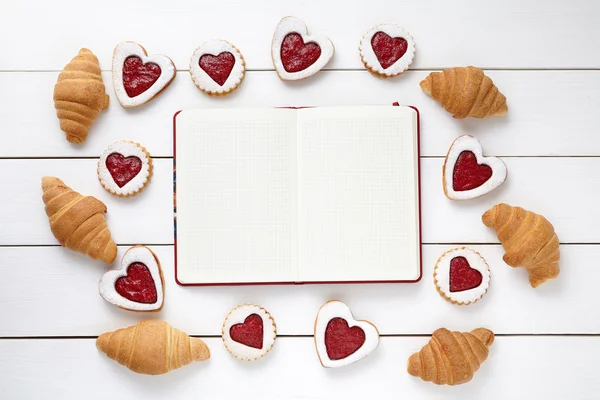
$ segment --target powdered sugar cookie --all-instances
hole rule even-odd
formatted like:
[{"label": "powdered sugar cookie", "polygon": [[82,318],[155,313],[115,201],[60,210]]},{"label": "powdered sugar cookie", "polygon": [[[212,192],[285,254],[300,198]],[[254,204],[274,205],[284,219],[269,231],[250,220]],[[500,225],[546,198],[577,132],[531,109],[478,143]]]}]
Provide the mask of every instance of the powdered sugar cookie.
[{"label": "powdered sugar cookie", "polygon": [[133,311],[158,311],[163,307],[164,293],[164,281],[159,261],[155,254],[148,248],[144,246],[133,246],[124,255],[119,269],[110,271],[104,274],[99,283],[99,293],[106,301],[121,308]]},{"label": "powdered sugar cookie", "polygon": [[471,136],[464,135],[457,138],[451,146],[446,157],[443,169],[443,186],[445,194],[449,199],[458,200],[470,199],[481,196],[493,190],[502,184],[505,180],[507,176],[507,170],[506,166],[502,160],[496,157],[483,157],[481,145],[478,140]]},{"label": "powdered sugar cookie", "polygon": [[119,44],[114,48],[112,70],[114,91],[121,105],[126,108],[139,106],[151,100],[169,85],[175,77],[176,69],[171,59],[163,55],[148,55],[145,49],[139,44],[127,41]]},{"label": "powdered sugar cookie", "polygon": [[449,250],[440,257],[434,269],[434,282],[439,293],[447,300],[454,304],[463,305],[467,305],[478,301],[487,291],[489,287],[490,277],[490,271],[489,266],[483,257],[477,252],[468,248],[463,247]]},{"label": "powdered sugar cookie", "polygon": [[210,95],[223,95],[227,94],[239,86],[245,75],[245,63],[243,57],[237,48],[230,43],[224,40],[214,39],[204,43],[194,51],[190,63],[190,73],[194,82],[198,88]]},{"label": "powdered sugar cookie", "polygon": [[237,307],[228,314],[223,324],[222,331],[222,338],[225,346],[229,353],[240,360],[251,361],[258,359],[266,355],[270,351],[274,344],[276,339],[276,326],[273,318],[265,309],[257,305],[245,304]]},{"label": "powdered sugar cookie", "polygon": [[153,169],[152,161],[149,154],[144,147],[137,143],[129,141],[119,141],[110,145],[101,156],[98,162],[98,167],[97,171],[99,180],[103,187],[112,194],[123,197],[136,195],[146,187],[152,175]]},{"label": "powdered sugar cookie", "polygon": [[297,80],[306,78],[314,74],[323,68],[330,60],[333,56],[334,52],[334,47],[332,42],[327,37],[319,35],[309,35],[306,24],[300,19],[291,15],[282,19],[277,26],[274,33],[272,43],[272,58],[276,71],[281,79],[286,80]]},{"label": "powdered sugar cookie", "polygon": [[390,24],[379,24],[368,31],[363,37],[360,43],[359,49],[362,61],[367,69],[376,74],[385,77],[390,77],[398,75],[406,71],[414,59],[415,49],[415,44],[411,35],[398,25]]},{"label": "powdered sugar cookie", "polygon": [[314,338],[318,357],[324,368],[345,366],[363,359],[377,347],[379,342],[379,332],[373,324],[367,321],[358,321],[354,319],[350,310],[347,305],[337,300],[326,302],[320,309],[316,317]]}]

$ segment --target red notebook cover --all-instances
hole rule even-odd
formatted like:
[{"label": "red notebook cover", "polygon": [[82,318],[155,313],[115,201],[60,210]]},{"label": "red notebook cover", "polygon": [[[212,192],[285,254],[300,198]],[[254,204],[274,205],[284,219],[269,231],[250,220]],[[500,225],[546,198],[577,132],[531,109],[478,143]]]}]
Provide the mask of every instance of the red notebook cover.
[{"label": "red notebook cover", "polygon": [[[173,200],[174,222],[174,257],[175,279],[176,283],[182,286],[224,286],[279,285],[318,284],[370,284],[393,283],[416,283],[420,281],[422,277],[422,229],[421,206],[421,171],[420,148],[421,144],[420,135],[420,111],[414,106],[407,106],[415,110],[417,117],[417,141],[418,145],[417,152],[418,178],[419,237],[419,275],[417,279],[413,280],[390,280],[342,281],[320,281],[298,282],[285,281],[283,282],[237,282],[229,283],[225,282],[219,283],[186,283],[179,281],[177,270],[178,266],[177,257],[177,226],[176,179],[176,161],[177,157],[176,152],[176,120],[178,115],[182,110],[176,112],[173,117]],[[299,109],[308,107],[281,107],[284,108]],[[399,102],[394,102],[392,106],[399,106]]]}]

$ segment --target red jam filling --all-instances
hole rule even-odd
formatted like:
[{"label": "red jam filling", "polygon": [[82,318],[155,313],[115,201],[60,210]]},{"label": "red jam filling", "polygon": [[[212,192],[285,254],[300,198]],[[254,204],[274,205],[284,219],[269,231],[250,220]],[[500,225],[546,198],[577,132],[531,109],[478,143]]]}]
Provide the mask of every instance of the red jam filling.
[{"label": "red jam filling", "polygon": [[482,275],[478,270],[471,268],[466,258],[461,256],[452,259],[450,263],[449,279],[450,281],[450,292],[460,292],[478,287],[482,282]]},{"label": "red jam filling", "polygon": [[129,300],[137,303],[152,304],[157,302],[157,292],[155,283],[147,266],[140,262],[134,262],[128,266],[126,276],[118,278],[115,283],[115,288],[118,293]]},{"label": "red jam filling", "polygon": [[123,84],[127,95],[131,98],[138,96],[147,90],[157,81],[161,74],[161,69],[159,65],[151,62],[144,64],[140,58],[136,56],[130,56],[125,59],[123,67]]},{"label": "red jam filling", "polygon": [[453,191],[465,191],[474,189],[482,185],[492,177],[492,169],[487,165],[482,165],[478,164],[475,154],[470,151],[463,151],[460,154],[455,164],[453,172]]},{"label": "red jam filling", "polygon": [[355,326],[350,328],[347,321],[342,318],[337,317],[330,320],[327,325],[325,333],[325,344],[328,357],[332,360],[338,360],[346,358],[357,351],[364,343],[366,339],[365,332],[359,327]]},{"label": "red jam filling", "polygon": [[408,48],[408,43],[403,37],[392,37],[381,31],[374,34],[371,41],[372,48],[382,68],[386,69],[391,66],[405,54]]},{"label": "red jam filling", "polygon": [[262,349],[263,345],[263,319],[257,314],[252,314],[245,318],[243,323],[231,326],[230,331],[230,335],[233,341],[237,342],[250,347],[258,349]]},{"label": "red jam filling", "polygon": [[106,166],[116,184],[121,188],[133,179],[142,169],[142,162],[138,157],[134,156],[125,157],[119,153],[111,153],[106,160]]},{"label": "red jam filling", "polygon": [[294,32],[286,35],[281,45],[280,56],[285,70],[289,73],[299,72],[309,67],[317,61],[321,54],[321,49],[319,45],[313,42],[305,43],[304,42],[300,34]]},{"label": "red jam filling", "polygon": [[200,68],[206,72],[215,82],[221,86],[224,85],[230,75],[235,63],[235,58],[233,54],[229,52],[223,52],[216,56],[209,54],[205,54],[200,57],[199,64]]}]

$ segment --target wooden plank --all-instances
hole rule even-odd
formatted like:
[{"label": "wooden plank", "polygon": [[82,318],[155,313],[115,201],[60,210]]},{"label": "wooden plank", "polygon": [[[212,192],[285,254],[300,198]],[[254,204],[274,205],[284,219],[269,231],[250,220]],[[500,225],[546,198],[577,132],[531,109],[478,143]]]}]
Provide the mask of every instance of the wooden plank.
[{"label": "wooden plank", "polygon": [[109,144],[117,140],[132,140],[143,143],[154,156],[172,156],[172,116],[178,109],[212,107],[265,107],[309,105],[322,106],[349,105],[383,105],[396,101],[418,107],[421,113],[422,131],[422,155],[427,156],[444,156],[453,140],[461,134],[472,134],[480,139],[487,153],[501,156],[600,155],[600,143],[597,139],[600,116],[596,111],[600,106],[600,71],[487,71],[507,97],[510,111],[507,118],[455,120],[438,103],[423,94],[418,84],[430,71],[410,71],[398,79],[379,79],[364,71],[327,71],[310,81],[287,84],[279,80],[274,72],[249,72],[241,87],[233,94],[219,99],[201,93],[192,82],[187,72],[180,72],[169,88],[154,101],[138,109],[125,110],[117,102],[112,86],[110,71],[102,74],[112,101],[109,109],[101,113],[84,145],[75,145],[68,143],[59,127],[50,95],[56,80],[57,72],[35,73],[0,73],[0,102],[4,105],[0,109],[0,118],[8,138],[0,149],[0,157],[82,157],[99,156]]},{"label": "wooden plank", "polygon": [[39,398],[41,392],[46,398],[77,399],[120,399],[143,398],[148,400],[171,398],[184,399],[215,398],[278,399],[387,398],[393,393],[409,398],[430,399],[475,399],[485,393],[485,399],[525,399],[536,398],[559,399],[595,399],[600,388],[596,369],[592,367],[600,355],[600,339],[596,337],[497,337],[490,349],[490,356],[470,382],[454,387],[438,386],[411,376],[406,371],[406,360],[430,339],[426,337],[385,338],[381,340],[379,347],[365,359],[348,367],[328,370],[321,367],[317,359],[312,338],[280,338],[269,355],[254,364],[240,362],[229,355],[218,338],[206,339],[211,351],[211,359],[190,365],[161,376],[136,375],[98,351],[93,339],[71,340],[0,340],[0,372],[3,377],[3,394],[13,400]]},{"label": "wooden plank", "polygon": [[443,159],[427,159],[422,161],[422,218],[423,240],[427,243],[494,243],[498,241],[494,230],[484,226],[480,219],[484,212],[498,203],[506,203],[527,209],[543,215],[553,224],[561,243],[599,243],[600,235],[596,233],[600,222],[600,214],[592,212],[596,207],[596,193],[598,186],[598,177],[594,174],[600,167],[600,158],[507,158],[508,177],[505,183],[493,192],[476,199],[465,201],[449,201],[443,193],[441,178]]},{"label": "wooden plank", "polygon": [[[84,256],[57,247],[33,248],[0,248],[0,291],[3,301],[0,310],[0,337],[33,336],[91,336],[132,324],[144,318],[161,318],[195,335],[220,335],[222,323],[229,310],[239,304],[256,303],[266,307],[275,318],[280,335],[312,335],[317,310],[325,302],[332,299],[344,300],[353,310],[356,317],[368,319],[375,323],[383,334],[427,334],[441,326],[453,326],[457,329],[470,329],[475,324],[491,327],[496,333],[545,334],[600,334],[600,299],[591,296],[600,277],[600,269],[591,261],[600,258],[600,246],[562,246],[561,276],[534,290],[529,285],[525,271],[508,267],[502,261],[503,250],[499,245],[471,246],[484,256],[491,266],[492,278],[490,290],[481,301],[473,305],[460,307],[449,303],[439,296],[433,283],[433,269],[438,257],[452,246],[424,246],[423,277],[419,284],[259,286],[241,287],[183,287],[176,284],[173,275],[173,248],[169,246],[152,247],[161,261],[166,283],[164,309],[159,313],[136,313],[122,310],[105,302],[98,294],[97,284],[105,269],[88,261]],[[119,262],[127,247],[119,247]]]},{"label": "wooden plank", "polygon": [[[598,177],[596,171],[600,170],[600,158],[505,158],[509,173],[508,181],[492,193],[474,200],[458,202],[449,200],[444,196],[441,184],[442,159],[422,159],[422,207],[423,239],[424,243],[497,243],[494,231],[485,227],[480,220],[482,213],[495,204],[503,202],[524,207],[546,216],[554,225],[562,243],[600,243],[600,214],[589,212],[595,209],[598,192]],[[0,218],[3,222],[4,229],[0,231],[0,245],[49,245],[57,243],[50,231],[41,198],[40,182],[43,175],[57,176],[83,194],[95,196],[106,203],[108,208],[108,224],[118,244],[148,243],[153,244],[172,244],[172,159],[156,159],[153,179],[145,191],[131,199],[119,199],[105,191],[98,182],[96,176],[97,161],[93,159],[63,160],[36,160],[0,160],[0,179],[4,184],[4,190],[0,196],[3,206],[0,210]]]},{"label": "wooden plank", "polygon": [[112,195],[101,186],[97,178],[97,159],[73,160],[58,160],[0,160],[0,179],[6,186],[0,197],[0,201],[3,205],[0,218],[3,222],[2,234],[5,238],[0,240],[0,244],[26,245],[31,244],[58,244],[50,230],[42,199],[41,180],[43,176],[57,176],[73,189],[84,195],[95,196],[107,205],[107,221],[114,240],[118,243],[173,243],[173,214],[172,159],[155,159],[152,181],[142,193],[131,198],[120,198]]},{"label": "wooden plank", "polygon": [[273,0],[249,3],[242,0],[211,3],[209,7],[201,7],[196,3],[182,0],[163,3],[151,1],[142,9],[135,3],[127,3],[117,0],[106,0],[92,11],[82,6],[77,0],[63,0],[59,4],[33,0],[6,3],[0,18],[0,33],[2,37],[19,39],[6,41],[4,51],[11,56],[0,59],[0,70],[59,70],[71,59],[80,47],[89,47],[100,57],[102,68],[109,69],[114,46],[124,40],[137,40],[150,51],[170,55],[179,69],[188,69],[191,52],[204,41],[215,37],[229,40],[241,49],[250,69],[272,69],[270,47],[273,31],[279,20],[286,15],[296,15],[306,20],[310,30],[329,36],[336,48],[336,53],[328,68],[363,68],[358,53],[358,45],[363,34],[375,24],[386,22],[402,24],[415,39],[417,50],[414,67],[427,69],[459,65],[473,65],[498,68],[596,68],[600,66],[600,57],[594,50],[600,43],[599,4],[588,0],[556,1],[530,1],[508,0],[498,3],[434,0],[408,3],[387,1],[375,7],[366,7],[361,1],[344,2],[342,8],[333,3],[311,2],[292,5]]}]

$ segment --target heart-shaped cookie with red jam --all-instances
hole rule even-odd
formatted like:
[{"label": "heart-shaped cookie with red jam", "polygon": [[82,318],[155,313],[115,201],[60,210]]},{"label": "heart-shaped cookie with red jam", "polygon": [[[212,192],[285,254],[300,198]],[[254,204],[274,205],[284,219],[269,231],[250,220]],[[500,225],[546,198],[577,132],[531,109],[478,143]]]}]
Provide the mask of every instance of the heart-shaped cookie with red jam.
[{"label": "heart-shaped cookie with red jam", "polygon": [[139,44],[132,42],[122,42],[115,47],[112,62],[113,84],[116,96],[122,106],[126,108],[139,106],[151,100],[165,89],[174,79],[176,72],[175,65],[169,57],[162,55],[148,55],[145,49]]},{"label": "heart-shaped cookie with red jam", "polygon": [[112,144],[104,151],[99,160],[97,170],[99,181],[106,190],[115,195],[122,197],[134,196],[146,187],[152,175],[153,167],[151,157],[144,147],[137,143],[129,141],[119,141]]},{"label": "heart-shaped cookie with red jam", "polygon": [[332,42],[327,37],[319,35],[309,35],[306,24],[300,19],[291,15],[282,19],[277,26],[274,33],[272,43],[272,58],[275,69],[281,79],[286,80],[297,80],[306,78],[314,74],[323,68],[330,60],[333,56],[334,52],[334,47]]},{"label": "heart-shaped cookie with red jam", "polygon": [[459,137],[454,141],[447,154],[443,168],[443,186],[445,194],[449,199],[456,200],[462,200],[475,198],[483,195],[495,189],[503,183],[507,176],[507,170],[506,166],[502,160],[496,157],[484,157],[482,154],[482,147],[478,140],[469,135],[464,135]]},{"label": "heart-shaped cookie with red jam", "polygon": [[245,64],[244,59],[239,50],[229,42],[218,39],[214,39],[204,43],[194,51],[190,63],[190,72],[192,79],[198,88],[209,95],[224,95],[229,93],[239,86],[245,75]]},{"label": "heart-shaped cookie with red jam", "polygon": [[415,50],[415,44],[411,35],[398,25],[390,24],[379,24],[374,27],[364,34],[359,46],[361,58],[366,68],[373,73],[379,76],[386,77],[390,77],[398,75],[408,69],[414,58]]},{"label": "heart-shaped cookie with red jam", "polygon": [[225,346],[229,353],[240,360],[251,361],[258,359],[266,355],[270,351],[274,344],[276,339],[276,326],[274,320],[267,310],[257,305],[249,304],[245,304],[237,307],[228,314],[223,324],[222,331],[222,339]]},{"label": "heart-shaped cookie with red jam", "polygon": [[326,368],[346,366],[362,359],[372,352],[379,345],[379,333],[377,329],[371,322],[362,320],[358,321],[354,319],[348,306],[340,301],[333,300],[324,304],[320,309],[316,317],[314,338],[317,352],[321,364]]},{"label": "heart-shaped cookie with red jam", "polygon": [[104,274],[99,283],[99,293],[106,301],[126,310],[137,311],[158,311],[163,307],[164,293],[164,280],[159,260],[151,250],[144,246],[134,246],[127,250],[122,259],[120,269],[112,270]]},{"label": "heart-shaped cookie with red jam", "polygon": [[487,291],[489,287],[490,277],[490,270],[489,266],[483,257],[477,252],[468,248],[462,247],[452,249],[444,253],[438,260],[434,270],[434,282],[438,291],[442,297],[454,304],[463,305],[467,305],[478,301]]}]

